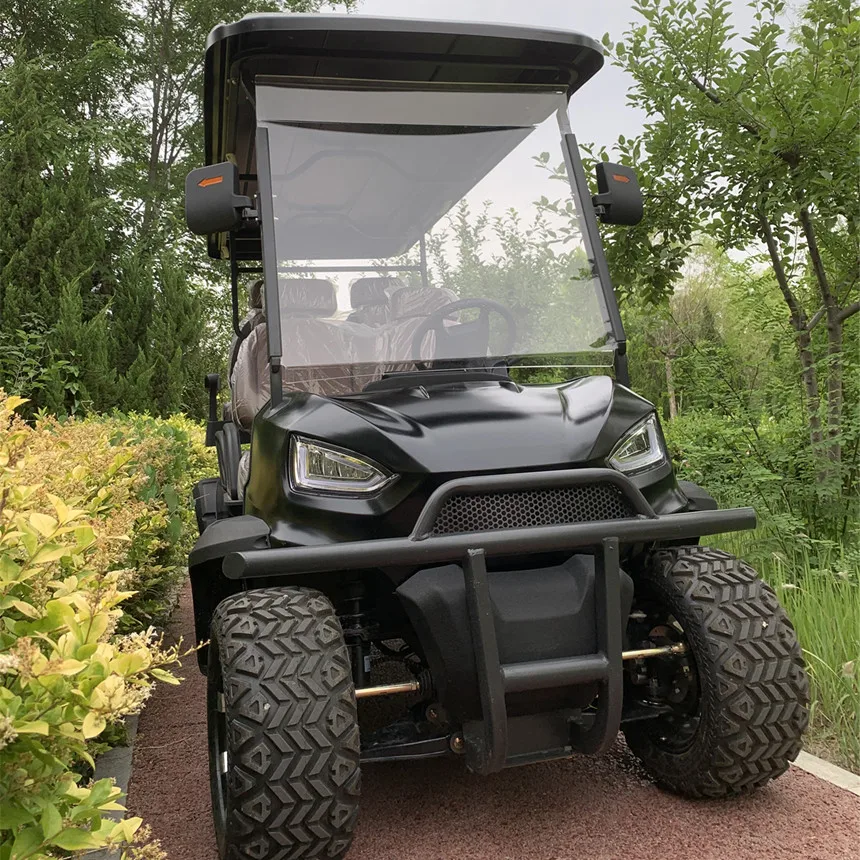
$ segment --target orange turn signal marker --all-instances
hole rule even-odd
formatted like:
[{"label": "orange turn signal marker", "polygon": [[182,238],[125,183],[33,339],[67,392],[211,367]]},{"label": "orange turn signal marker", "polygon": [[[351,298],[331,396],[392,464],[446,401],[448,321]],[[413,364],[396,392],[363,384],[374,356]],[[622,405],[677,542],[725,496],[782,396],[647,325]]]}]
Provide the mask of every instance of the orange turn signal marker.
[{"label": "orange turn signal marker", "polygon": [[218,176],[215,176],[206,178],[202,180],[198,183],[198,186],[203,188],[222,183],[224,178],[222,174]]},{"label": "orange turn signal marker", "polygon": [[617,174],[612,175],[613,180],[624,183],[629,183],[630,179],[628,176]]}]

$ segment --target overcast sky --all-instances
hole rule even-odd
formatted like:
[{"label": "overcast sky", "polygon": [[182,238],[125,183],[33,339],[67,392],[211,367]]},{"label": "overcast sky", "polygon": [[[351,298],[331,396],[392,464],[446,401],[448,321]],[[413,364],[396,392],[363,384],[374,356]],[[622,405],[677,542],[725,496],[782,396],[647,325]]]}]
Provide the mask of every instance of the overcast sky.
[{"label": "overcast sky", "polygon": [[[620,38],[629,23],[636,20],[631,0],[507,0],[361,0],[358,9],[359,14],[407,17],[481,21],[532,25],[575,30],[600,40],[606,31],[615,39]],[[572,98],[570,109],[573,129],[580,141],[610,146],[619,135],[634,136],[641,130],[643,116],[625,104],[629,82],[625,73],[607,63],[598,75]],[[742,32],[752,24],[753,17],[746,0],[731,0],[736,28]]]}]

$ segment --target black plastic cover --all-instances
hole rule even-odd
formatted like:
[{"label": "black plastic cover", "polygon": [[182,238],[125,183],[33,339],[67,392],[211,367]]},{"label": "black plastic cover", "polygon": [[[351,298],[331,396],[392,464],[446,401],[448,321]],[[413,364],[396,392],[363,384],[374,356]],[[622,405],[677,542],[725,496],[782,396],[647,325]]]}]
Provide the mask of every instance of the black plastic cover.
[{"label": "black plastic cover", "polygon": [[628,166],[606,162],[598,162],[596,166],[596,174],[598,193],[592,200],[598,208],[600,220],[605,223],[630,226],[638,224],[643,216],[643,197],[635,171]]},{"label": "black plastic cover", "polygon": [[718,504],[714,498],[705,490],[696,484],[692,482],[684,480],[678,480],[678,486],[681,491],[686,497],[689,503],[689,509],[695,511],[705,511],[718,510]]},{"label": "black plastic cover", "polygon": [[239,174],[236,165],[229,161],[192,170],[186,177],[185,194],[186,221],[190,232],[200,235],[228,232],[240,223],[243,209],[251,207],[250,198],[239,194]]},{"label": "black plastic cover", "polygon": [[[583,554],[573,556],[564,564],[546,568],[489,572],[489,586],[501,665],[590,654],[598,650],[595,620],[595,570],[593,556]],[[420,570],[396,590],[411,622],[428,663],[441,703],[455,720],[463,722],[482,718],[473,645],[469,631],[463,571],[458,564]],[[510,716],[560,708],[585,707],[596,694],[597,684],[589,684],[574,688],[507,695],[507,709]],[[633,581],[622,571],[620,612],[625,620],[629,614],[633,597]]]},{"label": "black plastic cover", "polygon": [[189,556],[189,567],[193,568],[210,561],[219,560],[229,553],[244,550],[265,548],[268,544],[269,528],[265,522],[255,517],[248,515],[232,517],[212,523],[198,539]]}]

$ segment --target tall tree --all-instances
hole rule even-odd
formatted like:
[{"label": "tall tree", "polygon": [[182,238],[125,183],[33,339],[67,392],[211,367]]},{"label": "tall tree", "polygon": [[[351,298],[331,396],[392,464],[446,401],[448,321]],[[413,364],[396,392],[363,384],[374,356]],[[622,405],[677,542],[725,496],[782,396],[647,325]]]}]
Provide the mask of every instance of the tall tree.
[{"label": "tall tree", "polygon": [[643,136],[634,140],[619,139],[620,157],[638,168],[647,197],[646,219],[639,227],[617,230],[607,245],[616,279],[625,287],[656,298],[671,290],[699,231],[710,233],[727,249],[761,254],[780,292],[794,337],[805,401],[810,445],[828,461],[821,474],[846,478],[854,466],[842,467],[845,367],[856,360],[857,330],[848,333],[855,348],[845,352],[846,322],[860,310],[860,180],[857,157],[860,85],[860,21],[852,15],[851,0],[813,0],[803,9],[798,27],[790,33],[783,24],[784,0],[754,1],[755,26],[742,40],[732,28],[729,2],[710,0],[700,4],[678,0],[637,0],[633,7],[644,22],[632,25],[618,44],[605,37],[606,48],[634,80],[628,101],[649,115]]},{"label": "tall tree", "polygon": [[[200,244],[188,241],[181,207],[185,171],[202,163],[202,69],[206,35],[216,23],[259,11],[315,11],[322,0],[0,0],[0,337],[44,343],[47,355],[83,382],[87,397],[74,400],[100,410],[114,405],[160,412],[203,405],[191,392],[200,386],[200,356],[211,352],[206,339],[219,330],[206,319],[206,309],[214,304],[203,287],[226,279],[222,264],[203,262]],[[58,409],[68,399],[56,373],[43,405]],[[79,349],[90,341],[98,349]]]},{"label": "tall tree", "polygon": [[[102,189],[89,157],[98,140],[98,130],[75,115],[70,117],[56,88],[56,73],[34,59],[20,60],[3,72],[0,81],[0,279],[0,331],[5,347],[29,333],[45,346],[39,362],[46,365],[38,376],[45,384],[29,395],[35,407],[46,407],[60,411],[76,411],[92,400],[79,376],[98,381],[99,396],[107,390],[110,374],[108,367],[85,367],[101,353],[84,348],[90,339],[104,334],[90,329],[90,322],[102,315],[104,280],[110,268],[106,225],[113,205]],[[55,373],[48,373],[49,364],[55,364]]]}]

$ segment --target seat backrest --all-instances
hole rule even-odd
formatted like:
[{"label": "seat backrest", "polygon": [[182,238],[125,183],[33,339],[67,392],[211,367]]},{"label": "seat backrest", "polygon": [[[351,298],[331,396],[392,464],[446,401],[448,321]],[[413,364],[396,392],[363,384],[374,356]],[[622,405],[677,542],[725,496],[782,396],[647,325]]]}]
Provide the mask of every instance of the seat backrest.
[{"label": "seat backrest", "polygon": [[[280,319],[282,343],[282,383],[285,390],[298,390],[329,396],[343,395],[354,391],[353,365],[370,361],[375,354],[377,334],[367,326],[331,318],[337,311],[336,291],[333,283],[324,279],[284,279],[279,282]],[[270,398],[270,373],[266,324],[258,324],[241,345],[231,379],[234,418],[241,428],[249,429],[256,414]]]},{"label": "seat backrest", "polygon": [[[391,321],[386,327],[388,340],[387,349],[387,358],[391,361],[400,363],[412,359],[413,340],[415,333],[426,317],[458,299],[453,292],[446,289],[431,287],[405,287],[393,293],[391,297]],[[435,345],[435,339],[432,330],[422,342],[420,358],[425,361],[433,359]],[[411,364],[401,366],[399,363],[396,369],[411,369]]]},{"label": "seat backrest", "polygon": [[263,302],[263,280],[257,280],[251,287],[249,291],[249,309],[245,316],[240,320],[237,333],[235,333],[231,343],[228,360],[229,376],[231,376],[237,359],[240,346],[243,340],[247,338],[256,326],[264,321]]},{"label": "seat backrest", "polygon": [[348,318],[349,321],[360,322],[370,325],[381,325],[388,322],[391,316],[390,305],[390,295],[405,286],[401,278],[390,276],[361,277],[353,282],[350,288],[350,301],[353,311]]}]

